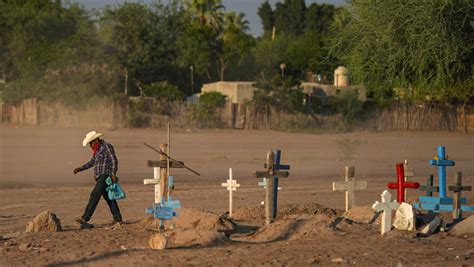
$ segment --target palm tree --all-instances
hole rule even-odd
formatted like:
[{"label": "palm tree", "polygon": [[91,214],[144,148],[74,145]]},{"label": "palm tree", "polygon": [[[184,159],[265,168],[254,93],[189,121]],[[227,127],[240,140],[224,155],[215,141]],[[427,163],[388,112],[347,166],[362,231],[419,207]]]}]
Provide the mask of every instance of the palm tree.
[{"label": "palm tree", "polygon": [[223,22],[223,15],[222,11],[226,8],[221,4],[221,0],[185,0],[184,4],[191,13],[198,21],[201,25],[205,25],[209,26],[215,30],[219,32],[222,28]]},{"label": "palm tree", "polygon": [[243,32],[245,32],[249,30],[249,21],[248,21],[243,17],[245,17],[244,13],[240,13],[236,14],[235,12],[230,12],[225,14],[224,21],[226,29],[227,28],[232,27],[237,29]]}]

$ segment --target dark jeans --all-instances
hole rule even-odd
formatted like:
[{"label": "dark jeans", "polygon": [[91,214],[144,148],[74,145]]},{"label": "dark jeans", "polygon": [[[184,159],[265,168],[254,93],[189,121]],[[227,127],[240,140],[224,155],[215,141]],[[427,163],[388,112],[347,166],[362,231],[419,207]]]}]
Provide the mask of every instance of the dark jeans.
[{"label": "dark jeans", "polygon": [[89,221],[91,218],[96,208],[101,196],[104,198],[108,205],[113,216],[114,221],[121,221],[122,217],[116,200],[110,200],[107,193],[106,189],[107,185],[105,181],[109,175],[102,174],[96,179],[96,184],[91,193],[89,201],[85,209],[84,213],[82,217],[85,221]]}]

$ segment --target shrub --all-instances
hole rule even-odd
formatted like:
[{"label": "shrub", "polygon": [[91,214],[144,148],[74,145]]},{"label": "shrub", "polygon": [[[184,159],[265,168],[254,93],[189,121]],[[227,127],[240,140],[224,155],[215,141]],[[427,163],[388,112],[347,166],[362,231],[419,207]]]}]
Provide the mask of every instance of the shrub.
[{"label": "shrub", "polygon": [[184,96],[184,94],[180,91],[178,87],[169,83],[166,81],[163,82],[161,82],[153,83],[149,85],[145,85],[144,84],[143,89],[145,96],[149,97],[153,97],[161,100],[170,101],[176,101],[183,100]]},{"label": "shrub", "polygon": [[208,109],[212,109],[222,107],[224,107],[226,103],[226,98],[228,97],[218,92],[206,92],[202,94],[201,95],[199,99],[199,105],[203,107]]}]

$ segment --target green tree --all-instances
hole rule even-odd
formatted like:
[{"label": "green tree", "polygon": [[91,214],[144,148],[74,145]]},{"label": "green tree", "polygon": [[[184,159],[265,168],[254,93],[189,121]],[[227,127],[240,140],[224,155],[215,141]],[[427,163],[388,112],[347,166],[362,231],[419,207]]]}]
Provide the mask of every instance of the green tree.
[{"label": "green tree", "polygon": [[252,51],[253,57],[254,55],[255,62],[260,68],[259,78],[263,78],[265,80],[269,80],[273,78],[276,74],[280,72],[280,64],[284,62],[284,55],[291,41],[289,39],[278,36],[273,41],[267,38],[262,38],[257,42],[255,47]]},{"label": "green tree", "polygon": [[14,80],[24,77],[40,77],[49,67],[58,67],[58,62],[63,60],[70,61],[84,61],[95,57],[89,45],[93,45],[93,41],[90,37],[93,30],[93,25],[85,10],[77,5],[72,5],[66,8],[62,6],[61,1],[31,1],[0,1],[0,32],[2,37],[0,41],[0,69],[4,69],[9,80]]},{"label": "green tree", "polygon": [[335,14],[337,10],[334,5],[326,4],[321,4],[313,3],[308,7],[306,11],[305,22],[305,28],[306,32],[314,32],[322,34],[326,34],[329,33],[331,23],[332,23]]},{"label": "green tree", "polygon": [[253,45],[254,41],[252,37],[245,32],[249,30],[248,23],[244,18],[244,14],[242,13],[237,14],[233,12],[225,13],[225,25],[223,30],[218,37],[221,45],[220,50],[218,53],[218,67],[219,77],[222,82],[224,80],[226,71],[229,64],[232,64],[236,67],[242,64],[243,61]]},{"label": "green tree", "polygon": [[262,26],[263,28],[264,34],[271,34],[272,31],[274,26],[275,20],[274,13],[271,6],[268,1],[263,2],[259,8],[258,11],[258,16],[260,17]]},{"label": "green tree", "polygon": [[299,35],[304,32],[305,25],[305,21],[306,5],[304,0],[285,0],[284,2],[280,2],[276,4],[275,13],[275,25],[277,32],[282,33],[288,34]]},{"label": "green tree", "polygon": [[333,53],[341,59],[351,70],[353,80],[357,83],[363,83],[379,103],[385,103],[393,97],[393,88],[399,88],[403,91],[405,96],[417,100],[432,100],[445,101],[450,98],[450,91],[465,91],[463,98],[468,98],[472,97],[474,89],[469,87],[469,81],[472,76],[474,57],[472,25],[473,4],[467,0],[425,1],[387,1],[359,0],[353,1],[339,13],[334,25],[336,36],[333,42]]},{"label": "green tree", "polygon": [[130,78],[147,83],[154,81],[146,74],[152,72],[150,68],[155,66],[155,59],[159,59],[159,44],[163,42],[160,37],[158,30],[158,19],[149,7],[143,4],[137,3],[125,3],[121,5],[114,7],[109,6],[105,9],[101,18],[101,35],[105,44],[108,48],[111,58],[120,69],[127,70]]},{"label": "green tree", "polygon": [[211,27],[217,32],[222,28],[223,20],[223,13],[224,7],[221,3],[221,0],[188,0],[184,2],[185,6],[190,13],[193,17],[195,19],[202,25],[206,25]]}]

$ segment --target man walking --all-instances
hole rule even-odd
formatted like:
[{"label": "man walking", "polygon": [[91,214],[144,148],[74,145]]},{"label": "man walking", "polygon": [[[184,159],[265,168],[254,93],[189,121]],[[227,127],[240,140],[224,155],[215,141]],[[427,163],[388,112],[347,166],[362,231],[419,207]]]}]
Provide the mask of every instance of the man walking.
[{"label": "man walking", "polygon": [[122,217],[116,200],[110,200],[106,191],[107,186],[106,181],[107,178],[111,176],[112,182],[116,182],[116,173],[118,169],[118,161],[115,154],[113,146],[99,138],[104,134],[91,131],[86,136],[83,141],[84,148],[88,143],[91,148],[93,153],[91,160],[79,168],[74,169],[73,173],[75,174],[88,169],[94,166],[94,176],[96,183],[90,195],[89,201],[81,218],[75,219],[81,226],[81,228],[89,228],[93,226],[87,222],[91,219],[91,218],[96,208],[101,196],[104,198],[108,205],[113,216],[114,224],[122,224]]}]

